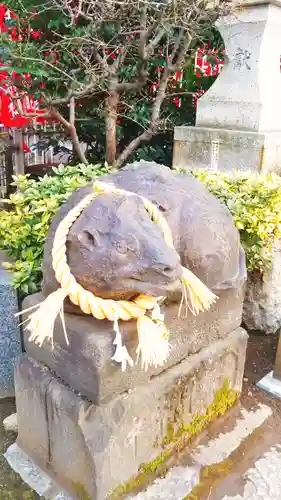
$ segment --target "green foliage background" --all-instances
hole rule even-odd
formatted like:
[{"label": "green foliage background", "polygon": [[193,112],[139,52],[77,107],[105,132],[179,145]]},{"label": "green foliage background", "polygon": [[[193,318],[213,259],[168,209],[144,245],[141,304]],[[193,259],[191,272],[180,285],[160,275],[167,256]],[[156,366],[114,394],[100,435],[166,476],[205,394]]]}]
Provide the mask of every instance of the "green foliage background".
[{"label": "green foliage background", "polygon": [[[61,166],[54,169],[54,176],[45,176],[36,181],[24,176],[15,177],[15,184],[17,191],[11,195],[8,201],[12,210],[6,211],[0,211],[0,246],[13,259],[14,263],[6,265],[12,274],[12,281],[15,288],[23,295],[36,292],[40,287],[42,276],[41,266],[43,255],[43,249],[51,219],[59,208],[67,199],[73,191],[91,181],[96,177],[109,172],[107,167],[100,165],[78,165],[74,167],[68,166]],[[281,237],[281,177],[272,174],[262,177],[257,175],[212,173],[207,171],[199,171],[190,173],[200,180],[220,200],[227,205],[233,216],[235,224],[240,233],[241,241],[246,253],[248,270],[263,273],[270,268],[272,260],[272,253],[276,240]]]}]

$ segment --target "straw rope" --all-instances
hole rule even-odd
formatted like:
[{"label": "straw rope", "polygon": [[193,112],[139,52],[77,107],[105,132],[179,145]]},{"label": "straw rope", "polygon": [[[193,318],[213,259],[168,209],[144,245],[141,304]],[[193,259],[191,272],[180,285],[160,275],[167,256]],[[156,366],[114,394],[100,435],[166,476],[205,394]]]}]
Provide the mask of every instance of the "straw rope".
[{"label": "straw rope", "polygon": [[[113,322],[116,335],[113,344],[117,347],[112,359],[122,364],[122,370],[126,369],[127,362],[131,367],[134,363],[122,341],[122,337],[118,325],[118,320],[128,321],[136,318],[139,337],[139,343],[136,353],[142,357],[142,366],[146,369],[151,365],[163,365],[168,356],[170,348],[168,340],[168,331],[164,323],[164,317],[161,313],[159,305],[159,298],[140,295],[131,301],[106,299],[101,298],[86,290],[78,283],[73,275],[67,262],[66,249],[67,235],[73,223],[97,195],[104,193],[111,193],[129,196],[136,196],[136,194],[117,188],[112,185],[96,181],[93,186],[93,192],[85,196],[65,217],[58,225],[54,238],[52,252],[52,265],[60,288],[47,297],[45,301],[38,305],[39,310],[29,316],[27,328],[31,331],[30,340],[42,344],[46,338],[53,340],[54,321],[59,314],[62,322],[66,339],[68,341],[63,312],[63,303],[66,296],[85,313],[90,315],[99,320],[107,319]],[[194,315],[201,311],[207,310],[216,299],[215,295],[189,270],[182,266],[183,297]],[[157,207],[144,197],[140,196],[145,208],[154,222],[158,224],[162,231],[164,240],[169,247],[174,248],[173,239],[167,222]]]},{"label": "straw rope", "polygon": [[[93,315],[98,320],[107,319],[113,322],[115,318],[126,321],[130,319],[136,319],[145,314],[146,310],[153,309],[156,303],[156,299],[140,295],[132,301],[103,299],[86,290],[78,284],[75,278],[71,273],[66,257],[66,242],[68,233],[73,223],[87,206],[91,203],[96,196],[102,193],[114,193],[127,196],[133,194],[126,191],[104,183],[96,182],[94,185],[94,191],[81,200],[66,216],[58,226],[54,239],[52,253],[52,263],[56,278],[61,287],[67,291],[69,298],[75,305],[79,306],[84,313]],[[152,220],[158,224],[162,230],[165,242],[173,249],[173,239],[167,223],[157,207],[145,198],[141,197],[145,208],[151,216]]]}]

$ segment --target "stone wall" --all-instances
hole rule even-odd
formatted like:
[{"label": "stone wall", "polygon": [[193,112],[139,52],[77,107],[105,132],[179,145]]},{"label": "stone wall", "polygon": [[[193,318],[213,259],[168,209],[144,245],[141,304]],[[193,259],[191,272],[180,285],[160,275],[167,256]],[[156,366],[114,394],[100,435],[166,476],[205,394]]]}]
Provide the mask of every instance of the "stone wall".
[{"label": "stone wall", "polygon": [[2,398],[14,396],[14,389],[13,372],[15,359],[22,351],[20,330],[18,326],[19,320],[14,316],[18,311],[18,306],[17,293],[12,287],[10,281],[10,276],[3,267],[3,262],[7,261],[7,257],[2,253],[0,251],[0,398]]}]

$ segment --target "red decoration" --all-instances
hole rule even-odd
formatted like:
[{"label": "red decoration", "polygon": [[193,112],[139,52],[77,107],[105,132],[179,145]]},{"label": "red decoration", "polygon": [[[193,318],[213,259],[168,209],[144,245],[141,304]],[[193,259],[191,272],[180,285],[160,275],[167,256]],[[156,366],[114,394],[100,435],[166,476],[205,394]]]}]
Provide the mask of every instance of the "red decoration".
[{"label": "red decoration", "polygon": [[204,46],[200,46],[196,53],[195,64],[195,72],[198,77],[202,76],[206,76],[208,77],[213,76],[217,76],[220,72],[224,64],[224,55],[225,51],[223,49],[220,53],[216,48],[210,48],[209,43]]},{"label": "red decoration", "polygon": [[23,140],[22,142],[22,149],[23,153],[31,153],[31,150]]},{"label": "red decoration", "polygon": [[0,29],[2,33],[7,32],[9,29],[9,22],[14,20],[17,17],[9,8],[2,4],[0,4]]},{"label": "red decoration", "polygon": [[[222,69],[224,65],[224,58],[225,50],[217,51],[216,47],[212,48],[210,46],[210,40],[205,46],[201,45],[196,53],[195,60],[195,66],[194,70],[197,77],[211,77],[218,76]],[[193,103],[196,108],[198,100],[206,91],[202,89],[198,89],[193,95]]]},{"label": "red decoration", "polygon": [[[39,116],[46,112],[39,109],[38,103],[24,90],[20,91],[20,87],[27,88],[31,82],[29,73],[22,76],[15,73],[10,74],[3,69],[0,69],[0,123],[6,127],[24,128],[33,121],[40,123],[45,123],[48,119]],[[18,18],[9,8],[0,3],[0,32],[7,33],[9,38],[13,40],[22,41],[22,34],[19,34],[13,24],[13,20]],[[35,39],[39,38],[41,35],[40,31],[36,31],[31,29],[29,34]],[[0,68],[4,66],[0,60]],[[28,118],[28,114],[33,115]]]}]

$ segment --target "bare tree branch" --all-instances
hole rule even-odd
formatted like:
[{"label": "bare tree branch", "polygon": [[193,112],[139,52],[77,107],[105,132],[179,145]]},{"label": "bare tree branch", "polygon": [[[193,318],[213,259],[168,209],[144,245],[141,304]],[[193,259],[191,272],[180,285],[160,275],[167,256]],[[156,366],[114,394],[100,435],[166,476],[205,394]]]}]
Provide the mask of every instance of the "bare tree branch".
[{"label": "bare tree branch", "polygon": [[75,124],[75,100],[73,96],[70,100],[69,107],[69,124],[72,126],[76,125]]},{"label": "bare tree branch", "polygon": [[15,57],[17,60],[33,62],[35,63],[44,65],[51,68],[55,71],[56,71],[65,77],[69,80],[76,82],[71,76],[63,70],[57,66],[45,60],[38,58],[29,57],[25,56],[17,56]]},{"label": "bare tree branch", "polygon": [[168,80],[170,74],[170,70],[168,66],[165,69],[161,79],[158,92],[153,105],[152,110],[149,128],[137,137],[131,141],[127,147],[125,148],[116,161],[115,166],[118,168],[120,168],[132,153],[135,150],[139,147],[141,143],[149,141],[157,131],[158,122],[160,115],[161,107],[165,97]]},{"label": "bare tree branch", "polygon": [[88,164],[88,162],[82,149],[76,129],[75,124],[67,121],[56,108],[50,108],[50,116],[55,119],[55,120],[61,124],[62,124],[66,131],[70,136],[73,144],[73,146],[79,158],[82,163]]}]

